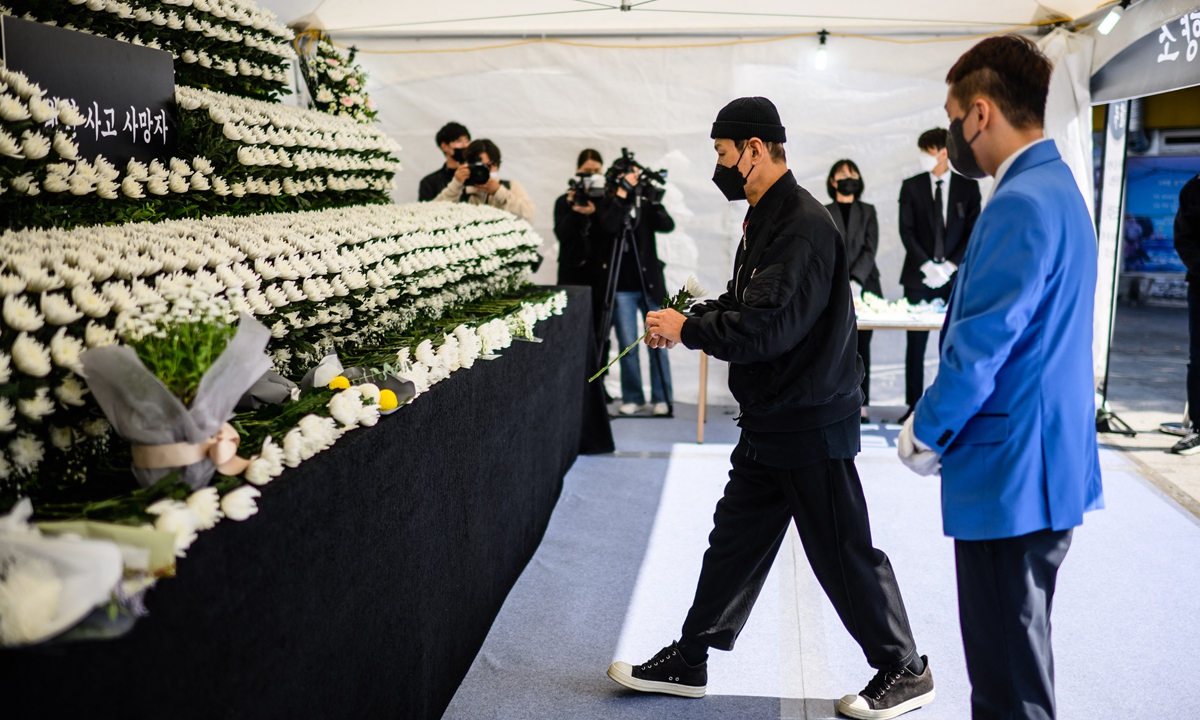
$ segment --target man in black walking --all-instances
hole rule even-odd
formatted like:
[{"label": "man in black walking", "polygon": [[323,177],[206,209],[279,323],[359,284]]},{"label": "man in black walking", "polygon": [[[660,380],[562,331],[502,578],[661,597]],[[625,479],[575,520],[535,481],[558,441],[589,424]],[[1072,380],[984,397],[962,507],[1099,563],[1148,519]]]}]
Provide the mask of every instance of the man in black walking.
[{"label": "man in black walking", "polygon": [[[923,132],[918,141],[923,172],[904,181],[900,193],[900,234],[906,253],[900,280],[906,298],[911,304],[949,298],[955,272],[966,252],[968,240],[981,209],[981,197],[977,181],[952,172],[947,158],[946,145],[947,131],[941,127]],[[924,392],[924,361],[929,331],[909,331],[907,335],[905,401],[908,409],[899,422],[906,420]]]},{"label": "man in black walking", "polygon": [[718,505],[693,604],[683,625],[681,637],[642,665],[614,662],[607,674],[628,689],[700,698],[706,693],[708,648],[731,650],[747,619],[782,542],[789,522],[794,522],[815,575],[848,630],[878,673],[859,694],[842,697],[838,711],[855,718],[889,719],[932,702],[935,690],[926,658],[917,653],[898,585],[887,555],[873,546],[867,509],[854,459],[859,449],[862,366],[856,351],[856,327],[844,244],[826,208],[799,185],[787,167],[783,144],[787,140],[775,106],[766,98],[741,98],[722,108],[712,129],[718,160],[714,181],[729,200],[748,199],[750,206],[736,255],[734,277],[721,297],[695,307],[690,318],[668,309],[647,314],[648,345],[667,349],[679,343],[729,362],[729,387],[740,405],[741,438],[733,453],[730,480]]},{"label": "man in black walking", "polygon": [[1187,269],[1190,351],[1186,382],[1189,414],[1191,421],[1191,432],[1172,447],[1171,452],[1181,455],[1191,455],[1200,452],[1200,368],[1200,174],[1185,183],[1179,197],[1179,206],[1174,225],[1174,247]]}]

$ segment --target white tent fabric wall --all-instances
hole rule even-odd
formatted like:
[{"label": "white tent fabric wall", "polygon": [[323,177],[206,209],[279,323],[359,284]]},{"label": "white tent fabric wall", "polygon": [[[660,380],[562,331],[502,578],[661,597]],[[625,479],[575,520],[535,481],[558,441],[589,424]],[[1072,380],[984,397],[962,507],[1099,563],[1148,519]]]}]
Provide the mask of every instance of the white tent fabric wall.
[{"label": "white tent fabric wall", "polygon": [[[898,197],[901,180],[919,172],[916,138],[924,129],[946,125],[944,76],[953,61],[976,41],[897,43],[855,38],[830,38],[828,70],[817,71],[812,64],[818,41],[814,37],[702,47],[719,41],[710,37],[689,39],[602,39],[590,44],[537,43],[468,52],[427,52],[495,43],[459,39],[361,40],[361,49],[420,50],[413,54],[360,54],[371,78],[369,89],[379,107],[384,130],[402,144],[405,170],[397,178],[396,200],[413,201],[420,177],[442,163],[433,139],[438,127],[451,119],[467,124],[475,137],[491,137],[503,151],[502,177],[519,180],[537,204],[536,229],[548,240],[538,281],[553,282],[557,255],[552,227],[554,199],[565,191],[578,152],[595,146],[609,163],[626,146],[647,166],[669,168],[670,180],[665,200],[678,229],[659,238],[659,257],[665,261],[668,286],[677,287],[692,273],[713,291],[725,287],[746,204],[725,202],[710,180],[715,159],[708,133],[715,114],[729,99],[758,94],[773,99],[788,130],[789,163],[801,184],[822,202],[830,201],[824,187],[829,166],[838,158],[852,157],[862,169],[866,187],[863,198],[877,207],[880,229],[879,265],[887,297],[899,298],[898,277],[904,254],[898,234]],[[674,351],[671,355],[676,400],[695,403],[698,386],[696,353]],[[714,362],[710,387],[711,403],[729,402],[721,364]]]}]

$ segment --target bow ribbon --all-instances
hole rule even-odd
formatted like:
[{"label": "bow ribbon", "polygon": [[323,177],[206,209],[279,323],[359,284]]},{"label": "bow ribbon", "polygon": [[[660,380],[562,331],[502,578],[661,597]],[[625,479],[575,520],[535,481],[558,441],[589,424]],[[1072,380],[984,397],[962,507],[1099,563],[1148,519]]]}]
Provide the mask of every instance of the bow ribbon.
[{"label": "bow ribbon", "polygon": [[222,425],[214,436],[199,444],[193,444],[184,442],[158,445],[132,445],[131,450],[135,467],[151,469],[188,466],[207,458],[211,459],[217,470],[224,475],[235,476],[245,471],[254,458],[248,459],[236,455],[240,444],[240,436],[231,424],[227,422]]}]

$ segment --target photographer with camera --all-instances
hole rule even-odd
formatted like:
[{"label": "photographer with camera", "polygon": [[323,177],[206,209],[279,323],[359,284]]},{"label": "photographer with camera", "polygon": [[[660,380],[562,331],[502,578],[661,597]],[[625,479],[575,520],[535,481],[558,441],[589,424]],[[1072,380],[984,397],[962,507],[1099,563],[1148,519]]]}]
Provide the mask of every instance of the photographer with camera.
[{"label": "photographer with camera", "polygon": [[434,200],[449,202],[467,202],[471,204],[485,204],[508,211],[532,223],[535,211],[534,204],[519,182],[497,178],[501,162],[500,149],[489,139],[479,139],[470,143],[465,152],[466,164],[457,168],[451,181]]},{"label": "photographer with camera", "polygon": [[593,285],[593,301],[598,301],[605,288],[602,283],[597,288],[593,282],[596,275],[592,268],[597,264],[592,256],[595,245],[593,235],[599,233],[593,221],[598,207],[606,205],[602,158],[598,151],[589,148],[582,151],[578,156],[576,177],[569,182],[569,191],[556,200],[554,212],[554,231],[559,243],[557,285]]},{"label": "photographer with camera", "polygon": [[[604,236],[611,239],[610,250],[599,272],[607,273],[610,295],[613,299],[612,317],[620,346],[626,347],[635,342],[643,331],[637,317],[661,309],[661,299],[667,295],[663,269],[665,264],[658,259],[655,234],[674,231],[675,222],[661,203],[666,172],[648,170],[635,161],[632,153],[622,148],[622,155],[605,174],[611,200],[600,214],[599,225]],[[662,349],[649,350],[650,361],[652,416],[671,416],[672,389],[667,353]],[[621,359],[622,403],[619,408],[621,415],[632,415],[640,411],[645,403],[639,360],[640,350],[636,348]],[[605,338],[608,328],[602,328]]]},{"label": "photographer with camera", "polygon": [[472,140],[466,127],[456,122],[449,122],[438,131],[435,139],[444,156],[444,164],[442,168],[424,177],[420,182],[418,200],[424,202],[433,200],[448,184],[454,176],[455,171],[466,162],[465,150]]}]

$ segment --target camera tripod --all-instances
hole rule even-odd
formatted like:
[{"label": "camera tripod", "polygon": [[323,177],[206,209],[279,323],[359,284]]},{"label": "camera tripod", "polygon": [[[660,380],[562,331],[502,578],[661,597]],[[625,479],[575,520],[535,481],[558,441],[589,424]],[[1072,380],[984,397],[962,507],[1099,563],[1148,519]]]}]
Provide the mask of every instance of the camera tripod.
[{"label": "camera tripod", "polygon": [[[610,260],[602,314],[596,338],[597,356],[604,360],[604,350],[612,324],[620,268],[625,255],[626,244],[631,248],[643,301],[648,312],[655,304],[650,298],[634,230],[636,223],[641,220],[641,192],[635,192],[633,199],[633,212],[623,211],[622,230],[614,242]],[[668,407],[667,417],[673,417],[673,399],[668,380],[662,364],[662,358],[657,350],[648,348],[651,363],[657,372]],[[653,379],[650,386],[653,390]]]}]

